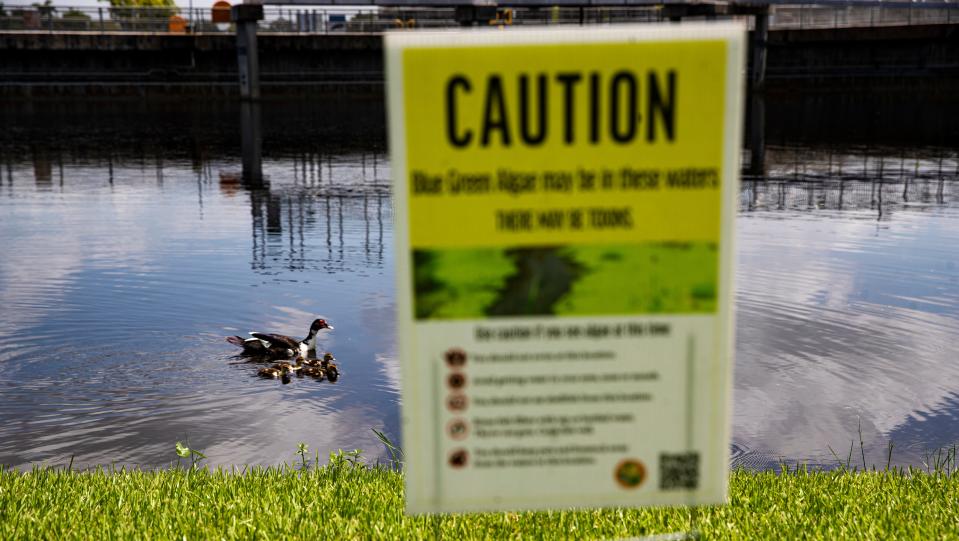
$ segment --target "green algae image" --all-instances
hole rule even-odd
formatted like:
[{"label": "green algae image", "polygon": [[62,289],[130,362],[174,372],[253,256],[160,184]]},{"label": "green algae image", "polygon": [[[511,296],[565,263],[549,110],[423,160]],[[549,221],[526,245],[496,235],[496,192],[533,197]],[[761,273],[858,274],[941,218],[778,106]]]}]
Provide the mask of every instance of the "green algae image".
[{"label": "green algae image", "polygon": [[571,246],[500,249],[491,248],[471,249],[416,250],[413,253],[415,310],[417,319],[456,319],[510,316],[551,315],[561,316],[711,313],[715,311],[718,273],[718,250],[715,243],[648,243],[633,245]]},{"label": "green algae image", "polygon": [[718,273],[718,252],[714,244],[698,243],[677,244],[649,244],[633,246],[579,246],[565,248],[561,251],[582,269],[582,274],[571,286],[569,293],[556,303],[554,313],[558,315],[697,313],[710,313],[716,311],[716,296]]},{"label": "green algae image", "polygon": [[512,260],[500,249],[459,249],[453,250],[413,251],[414,271],[415,313],[417,319],[457,319],[481,317],[499,296],[509,276],[516,273],[516,267]]}]

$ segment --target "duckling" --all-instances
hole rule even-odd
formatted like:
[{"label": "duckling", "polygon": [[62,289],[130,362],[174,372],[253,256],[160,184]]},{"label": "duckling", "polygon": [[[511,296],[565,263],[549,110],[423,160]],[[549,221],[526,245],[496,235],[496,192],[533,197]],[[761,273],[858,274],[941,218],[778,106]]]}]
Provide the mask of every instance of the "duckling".
[{"label": "duckling", "polygon": [[307,376],[311,376],[322,380],[325,376],[325,372],[323,368],[317,367],[307,367],[302,370],[302,374]]},{"label": "duckling", "polygon": [[260,377],[276,379],[281,377],[284,372],[276,368],[271,367],[269,368],[262,368],[257,372]]},{"label": "duckling", "polygon": [[239,336],[232,336],[225,338],[228,342],[242,348],[245,355],[265,355],[274,358],[290,358],[296,356],[306,356],[310,350],[316,350],[316,341],[317,333],[323,329],[334,329],[323,319],[316,319],[312,324],[306,337],[302,341],[289,336],[277,334],[250,332],[251,338],[245,339]]},{"label": "duckling", "polygon": [[319,367],[322,365],[322,361],[318,359],[302,359],[298,362],[308,367]]},{"label": "duckling", "polygon": [[271,368],[278,370],[282,372],[296,372],[302,369],[304,367],[298,362],[294,365],[287,362],[280,362],[280,363],[273,364]]},{"label": "duckling", "polygon": [[331,380],[339,375],[338,368],[334,361],[335,361],[335,358],[331,352],[326,352],[323,359],[321,362],[321,365],[327,373],[327,374],[331,376]]}]

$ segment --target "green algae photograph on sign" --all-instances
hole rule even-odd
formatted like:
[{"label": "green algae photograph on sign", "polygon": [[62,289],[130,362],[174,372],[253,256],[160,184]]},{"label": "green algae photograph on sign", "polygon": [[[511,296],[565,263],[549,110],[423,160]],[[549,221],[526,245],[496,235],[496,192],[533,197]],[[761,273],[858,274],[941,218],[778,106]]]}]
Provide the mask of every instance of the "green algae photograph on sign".
[{"label": "green algae photograph on sign", "polygon": [[497,249],[493,248],[417,250],[413,251],[415,309],[417,319],[455,319],[506,316],[541,315],[567,316],[613,314],[711,313],[715,311],[718,273],[718,252],[714,243],[649,243],[648,244],[599,246],[581,245],[561,247]]}]

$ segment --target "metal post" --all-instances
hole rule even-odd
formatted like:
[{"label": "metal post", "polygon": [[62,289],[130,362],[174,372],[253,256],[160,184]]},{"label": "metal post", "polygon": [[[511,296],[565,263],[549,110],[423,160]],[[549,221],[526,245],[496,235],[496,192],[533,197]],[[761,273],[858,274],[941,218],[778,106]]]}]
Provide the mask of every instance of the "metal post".
[{"label": "metal post", "polygon": [[262,170],[262,146],[260,104],[252,101],[245,101],[240,105],[241,117],[241,143],[242,165],[242,176],[244,184],[250,187],[262,187],[263,183]]},{"label": "metal post", "polygon": [[103,8],[99,6],[98,10],[99,18],[100,31],[103,32],[104,30],[103,12]]},{"label": "metal post", "polygon": [[231,7],[231,17],[236,27],[237,45],[238,68],[240,88],[240,97],[245,100],[255,100],[260,98],[258,54],[256,34],[257,21],[263,20],[263,6],[259,4],[241,4]]},{"label": "metal post", "polygon": [[765,175],[764,155],[765,137],[765,101],[764,96],[769,14],[768,6],[760,8],[754,16],[754,28],[752,36],[752,71],[750,79],[750,101],[751,108],[749,134],[749,142],[751,154],[750,167],[750,172],[755,175]]}]

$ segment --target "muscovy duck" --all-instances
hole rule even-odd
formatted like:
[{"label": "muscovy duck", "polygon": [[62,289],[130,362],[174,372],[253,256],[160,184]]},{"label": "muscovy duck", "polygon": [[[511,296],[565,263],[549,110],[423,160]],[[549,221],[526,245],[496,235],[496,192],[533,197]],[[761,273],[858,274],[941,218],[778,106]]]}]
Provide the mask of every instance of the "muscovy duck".
[{"label": "muscovy duck", "polygon": [[228,342],[242,348],[245,355],[251,355],[266,356],[274,358],[306,357],[310,350],[315,350],[317,333],[323,329],[334,329],[323,319],[316,319],[311,325],[308,335],[302,340],[298,340],[292,337],[278,334],[254,332],[248,333],[253,337],[245,339],[239,336],[232,336],[225,338]]}]

